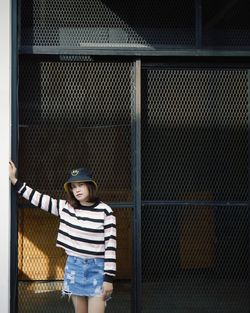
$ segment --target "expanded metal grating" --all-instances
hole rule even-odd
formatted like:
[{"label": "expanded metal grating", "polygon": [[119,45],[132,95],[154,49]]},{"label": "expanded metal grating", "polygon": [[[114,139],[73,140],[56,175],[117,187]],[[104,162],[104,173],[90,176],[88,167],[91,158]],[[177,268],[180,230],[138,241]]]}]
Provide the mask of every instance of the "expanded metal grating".
[{"label": "expanded metal grating", "polygon": [[184,2],[182,0],[162,1],[154,1],[150,0],[144,1],[138,0],[134,1],[98,0],[76,0],[68,1],[64,0],[60,1],[38,0],[27,1],[21,0],[21,46],[43,46],[51,47],[55,46],[68,47],[83,47],[87,48],[116,47],[147,48],[154,46],[194,46],[195,42],[195,0]]},{"label": "expanded metal grating", "polygon": [[[121,61],[106,62],[102,61],[96,62],[94,58],[78,56],[39,57],[21,56],[20,61],[19,94],[20,123],[19,128],[19,177],[40,191],[56,197],[63,197],[63,187],[69,168],[84,165],[92,170],[100,187],[99,192],[103,201],[133,201],[132,171],[133,172],[131,144],[134,140],[131,130],[135,100],[135,72],[134,63]],[[200,68],[180,68],[157,65],[142,65],[142,113],[141,117],[142,131],[142,201],[229,201],[248,202],[248,132],[249,74],[246,69]],[[215,312],[220,313],[248,313],[250,308],[248,299],[249,281],[249,213],[246,205],[230,206],[197,206],[150,206],[143,204],[142,209],[142,243],[141,247],[142,259],[142,313],[158,312],[183,313],[189,311],[193,313]],[[59,300],[65,256],[54,249],[57,221],[54,217],[33,208],[24,208],[24,203],[19,211],[18,265],[19,269],[19,313],[38,312],[45,308],[46,312],[72,312],[72,307]],[[112,302],[108,305],[107,312],[129,312],[131,305],[131,280],[137,269],[132,269],[132,209],[115,209],[118,225],[118,277]]]},{"label": "expanded metal grating", "polygon": [[235,0],[229,1],[225,0],[219,1],[204,0],[206,1],[202,1],[203,13],[203,46],[211,48],[227,48],[234,49],[245,48],[249,49],[250,45],[250,22],[249,18],[250,6],[250,1],[239,1]]},{"label": "expanded metal grating", "polygon": [[22,167],[19,174],[21,178],[45,193],[55,192],[55,196],[62,196],[63,185],[70,169],[81,166],[85,166],[91,169],[100,187],[100,194],[105,201],[128,201],[132,199],[131,190],[131,112],[134,99],[134,63],[110,62],[103,63],[83,62],[45,61],[38,59],[22,58],[20,66],[20,92],[19,96],[20,102],[20,163]]},{"label": "expanded metal grating", "polygon": [[243,207],[173,206],[143,206],[142,211],[142,278],[143,284],[142,303],[142,313],[159,312],[166,312],[166,308],[169,313],[184,313],[188,312],[197,313],[209,312],[224,313],[249,313],[249,259],[248,251],[249,241],[249,214],[247,206]]},{"label": "expanded metal grating", "polygon": [[[69,170],[75,167],[85,166],[91,169],[99,185],[99,196],[104,201],[132,201],[131,171],[131,123],[132,109],[135,99],[134,76],[134,62],[94,62],[89,58],[66,56],[62,57],[20,57],[19,112],[19,178],[41,192],[64,199],[63,184],[67,178]],[[60,298],[65,260],[65,254],[62,249],[55,249],[58,222],[56,218],[38,209],[30,208],[26,201],[20,201],[18,224],[18,280],[18,313],[45,312],[73,312],[73,307]],[[108,306],[107,312],[129,312],[131,304],[132,246],[132,209],[114,209],[117,220],[117,234],[118,247],[117,278],[115,285],[114,299]]]},{"label": "expanded metal grating", "polygon": [[229,201],[248,201],[248,75],[247,70],[213,69],[184,69],[144,68],[142,76],[142,174],[142,200],[188,200]]},{"label": "expanded metal grating", "polygon": [[72,305],[71,301],[68,301],[67,297],[63,298],[61,296],[61,290],[63,285],[61,281],[39,281],[30,281],[28,282],[19,282],[18,289],[18,313],[31,313],[35,312],[40,313],[44,312],[49,313],[74,313],[73,305]]}]

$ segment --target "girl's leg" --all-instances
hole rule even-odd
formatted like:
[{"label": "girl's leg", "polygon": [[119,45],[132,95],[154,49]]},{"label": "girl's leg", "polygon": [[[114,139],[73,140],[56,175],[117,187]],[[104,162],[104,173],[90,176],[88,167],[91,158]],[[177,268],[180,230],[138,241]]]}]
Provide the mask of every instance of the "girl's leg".
[{"label": "girl's leg", "polygon": [[78,296],[72,295],[72,301],[74,305],[75,313],[88,313],[88,304],[87,297],[82,296]]},{"label": "girl's leg", "polygon": [[105,309],[105,302],[102,297],[89,297],[88,300],[88,313],[104,313]]}]

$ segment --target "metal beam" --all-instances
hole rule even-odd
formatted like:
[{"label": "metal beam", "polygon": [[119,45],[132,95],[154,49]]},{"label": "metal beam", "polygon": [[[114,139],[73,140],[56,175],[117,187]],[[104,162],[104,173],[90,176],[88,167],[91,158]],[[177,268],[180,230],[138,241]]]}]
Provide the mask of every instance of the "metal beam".
[{"label": "metal beam", "polygon": [[202,45],[202,4],[201,0],[196,0],[196,21],[195,25],[196,37],[196,49],[201,49]]},{"label": "metal beam", "polygon": [[219,56],[229,57],[240,56],[250,56],[250,46],[248,46],[243,49],[239,50],[235,50],[221,47],[217,49],[212,48],[210,49],[201,49],[193,47],[188,46],[188,47],[179,46],[179,47],[162,46],[151,48],[145,49],[125,48],[118,49],[106,48],[90,49],[84,49],[80,47],[71,48],[61,47],[45,47],[47,46],[40,47],[24,46],[19,50],[20,54],[45,55],[70,55],[103,56],[168,56]]}]

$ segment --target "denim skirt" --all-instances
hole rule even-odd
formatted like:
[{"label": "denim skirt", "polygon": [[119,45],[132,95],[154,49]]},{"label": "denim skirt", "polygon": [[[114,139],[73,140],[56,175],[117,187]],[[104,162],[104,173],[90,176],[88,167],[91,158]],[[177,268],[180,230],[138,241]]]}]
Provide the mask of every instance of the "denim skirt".
[{"label": "denim skirt", "polygon": [[81,258],[74,256],[68,256],[67,261],[65,266],[64,279],[64,284],[62,292],[63,295],[74,295],[92,297],[97,296],[101,296],[102,292],[103,279],[104,273],[104,258],[97,258],[87,259]]}]

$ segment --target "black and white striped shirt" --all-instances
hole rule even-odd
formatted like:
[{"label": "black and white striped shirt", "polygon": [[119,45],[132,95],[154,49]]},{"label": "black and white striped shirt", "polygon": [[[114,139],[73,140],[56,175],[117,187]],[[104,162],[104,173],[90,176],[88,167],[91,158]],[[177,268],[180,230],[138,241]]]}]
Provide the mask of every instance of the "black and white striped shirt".
[{"label": "black and white striped shirt", "polygon": [[112,210],[108,205],[100,201],[91,206],[80,206],[76,209],[71,206],[66,200],[60,200],[54,199],[31,188],[24,183],[17,181],[15,187],[20,195],[26,199],[35,206],[40,208],[54,215],[59,216],[60,220],[56,246],[63,248],[68,255],[76,256],[84,258],[104,258],[104,281],[112,282],[116,272],[116,220]]}]

